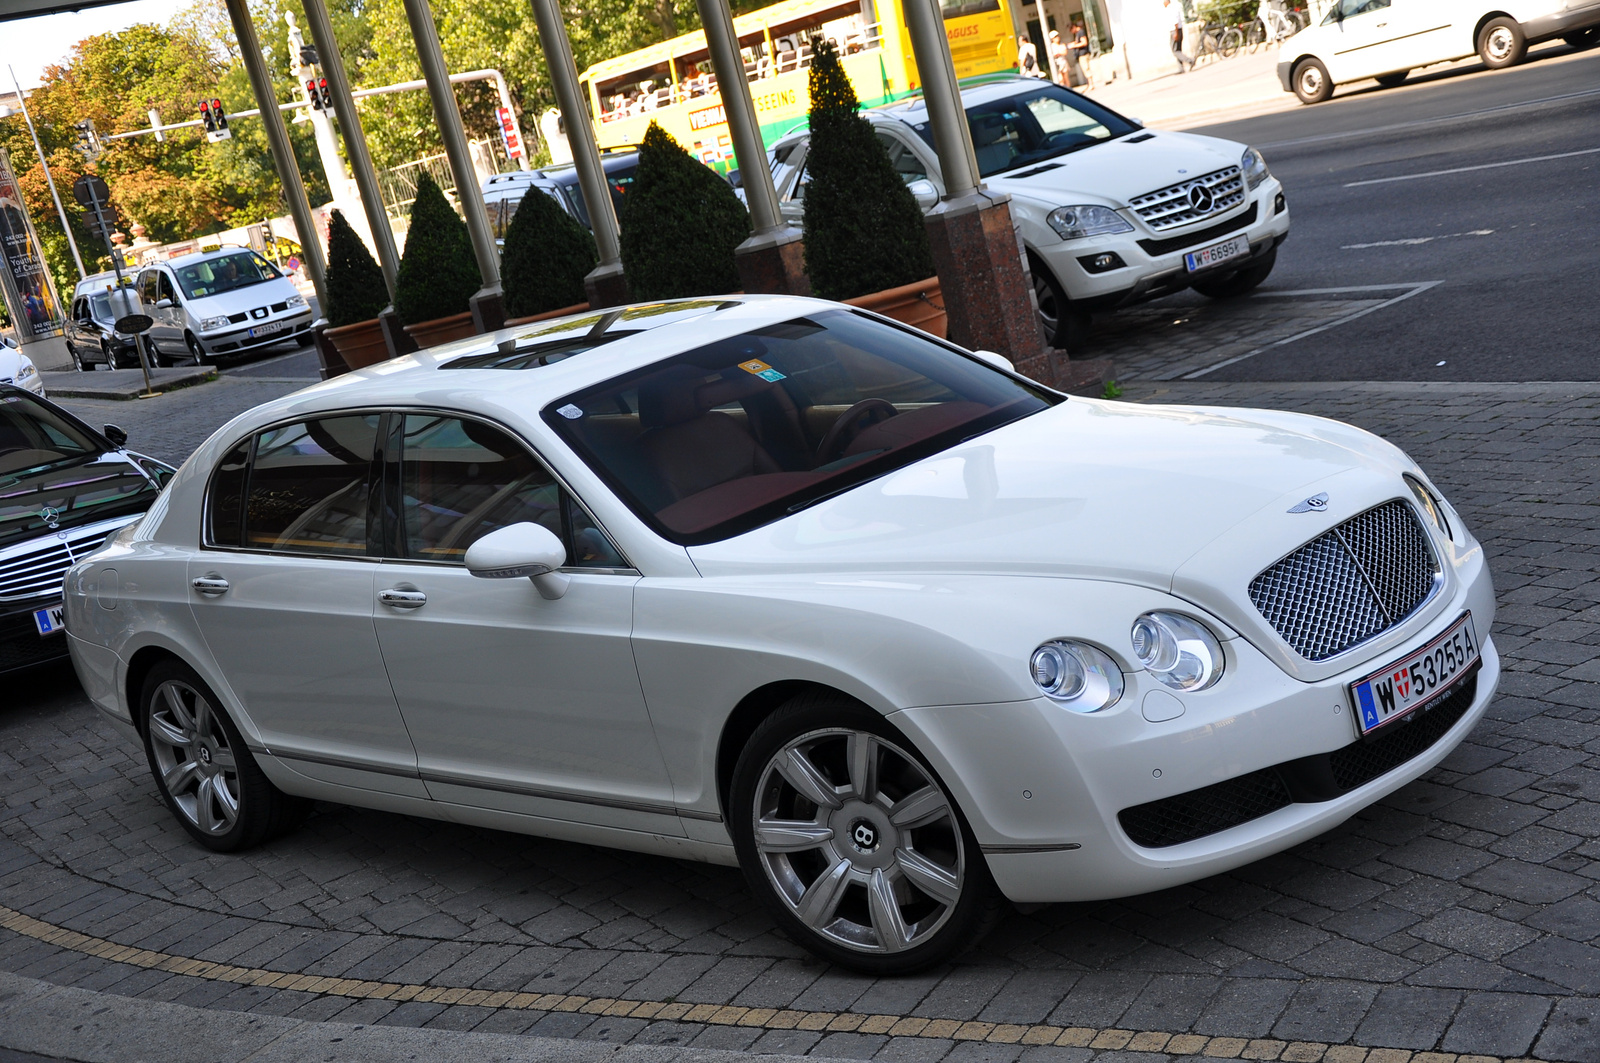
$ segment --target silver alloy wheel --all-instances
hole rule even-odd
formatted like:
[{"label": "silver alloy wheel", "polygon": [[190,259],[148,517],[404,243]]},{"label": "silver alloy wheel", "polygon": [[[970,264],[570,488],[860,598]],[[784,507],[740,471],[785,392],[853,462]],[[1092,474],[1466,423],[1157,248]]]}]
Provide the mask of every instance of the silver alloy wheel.
[{"label": "silver alloy wheel", "polygon": [[1061,308],[1056,305],[1057,301],[1055,293],[1049,281],[1040,274],[1037,267],[1033,272],[1032,278],[1040,322],[1049,342],[1053,345],[1060,333],[1060,320]]},{"label": "silver alloy wheel", "polygon": [[236,825],[240,811],[240,788],[236,761],[225,732],[213,708],[199,691],[181,680],[167,680],[154,692],[149,724],[151,744],[157,764],[160,782],[182,814],[203,832],[213,835],[225,835]]},{"label": "silver alloy wheel", "polygon": [[852,950],[869,953],[898,953],[925,943],[949,920],[966,882],[966,862],[960,825],[946,793],[919,762],[889,741],[864,731],[841,728],[807,732],[784,745],[764,766],[752,809],[754,844],[767,878],[794,916],[820,936]]},{"label": "silver alloy wheel", "polygon": [[1485,40],[1484,49],[1489,59],[1495,63],[1505,63],[1514,52],[1516,45],[1516,36],[1510,27],[1498,25],[1491,29]]},{"label": "silver alloy wheel", "polygon": [[1302,97],[1315,98],[1322,91],[1322,72],[1318,67],[1308,62],[1302,68],[1299,74],[1299,83]]}]

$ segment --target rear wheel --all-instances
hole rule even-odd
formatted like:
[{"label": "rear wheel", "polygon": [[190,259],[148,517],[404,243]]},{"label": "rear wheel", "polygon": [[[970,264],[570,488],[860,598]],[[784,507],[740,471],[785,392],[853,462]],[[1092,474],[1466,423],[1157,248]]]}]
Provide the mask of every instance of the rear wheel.
[{"label": "rear wheel", "polygon": [[187,832],[204,846],[220,853],[248,849],[295,826],[309,808],[309,802],[282,793],[267,780],[213,692],[192,668],[174,659],[157,664],[146,678],[140,703],[141,721],[149,765],[165,803]]},{"label": "rear wheel", "polygon": [[730,827],[747,880],[788,936],[825,959],[875,975],[903,975],[935,964],[974,944],[997,920],[1003,902],[975,840],[953,799],[930,767],[880,714],[839,694],[805,694],[794,699],[760,724],[740,755],[732,781]]},{"label": "rear wheel", "polygon": [[1484,65],[1491,69],[1498,69],[1514,65],[1524,57],[1526,50],[1526,41],[1520,26],[1516,20],[1506,17],[1499,17],[1489,21],[1480,32],[1478,40],[1478,52]]},{"label": "rear wheel", "polygon": [[1224,58],[1231,57],[1236,54],[1243,45],[1245,40],[1244,35],[1238,28],[1234,27],[1223,33],[1219,46],[1219,51]]},{"label": "rear wheel", "polygon": [[67,341],[68,352],[74,364],[76,370],[81,372],[92,371],[94,367],[92,363],[87,362],[75,344]]},{"label": "rear wheel", "polygon": [[1332,96],[1333,86],[1325,66],[1317,59],[1308,59],[1301,62],[1294,70],[1292,77],[1293,88],[1298,98],[1305,104],[1322,103]]},{"label": "rear wheel", "polygon": [[1075,350],[1081,350],[1087,339],[1091,323],[1090,314],[1073,307],[1046,265],[1030,256],[1030,264],[1040,323],[1046,341],[1050,346],[1067,351],[1069,355]]},{"label": "rear wheel", "polygon": [[1194,281],[1193,289],[1212,299],[1222,299],[1239,297],[1255,289],[1269,276],[1275,265],[1276,247],[1265,255],[1235,271]]},{"label": "rear wheel", "polygon": [[1402,84],[1406,81],[1410,70],[1406,70],[1377,76],[1374,80],[1381,86],[1385,88],[1393,88]]}]

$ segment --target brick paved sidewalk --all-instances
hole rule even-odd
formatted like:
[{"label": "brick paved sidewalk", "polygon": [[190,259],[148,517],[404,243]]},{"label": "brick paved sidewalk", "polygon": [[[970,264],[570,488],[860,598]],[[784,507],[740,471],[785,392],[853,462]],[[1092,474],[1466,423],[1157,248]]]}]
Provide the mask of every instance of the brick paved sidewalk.
[{"label": "brick paved sidewalk", "polygon": [[[913,979],[873,980],[819,964],[777,934],[735,871],[325,805],[299,832],[248,855],[220,857],[194,847],[161,807],[140,756],[99,721],[63,672],[42,673],[9,688],[0,728],[0,970],[139,1000],[320,1020],[919,1063],[1150,1063],[1194,1056],[1358,1063],[1468,1063],[1476,1056],[1592,1062],[1600,1058],[1600,664],[1600,385],[1269,385],[1176,383],[1130,386],[1128,399],[1287,407],[1352,420],[1397,441],[1421,461],[1485,543],[1503,604],[1495,632],[1506,669],[1500,696],[1472,737],[1437,770],[1320,838],[1232,873],[1145,897],[1014,914],[962,961]],[[173,441],[197,428],[172,405]]]}]

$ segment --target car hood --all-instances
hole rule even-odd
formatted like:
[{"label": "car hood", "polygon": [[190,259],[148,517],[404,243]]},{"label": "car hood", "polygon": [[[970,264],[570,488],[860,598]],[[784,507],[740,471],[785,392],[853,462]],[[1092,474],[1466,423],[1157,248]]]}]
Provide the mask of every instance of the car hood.
[{"label": "car hood", "polygon": [[[1145,130],[1138,134],[1086,148],[985,179],[991,188],[1057,205],[1082,202],[1085,195],[1123,207],[1133,198],[1240,162],[1244,144],[1193,134]],[[1147,133],[1148,140],[1133,141]]]},{"label": "car hood", "polygon": [[[1144,406],[1077,398],[901,469],[762,528],[722,542],[688,548],[702,576],[809,571],[892,572],[919,571],[1072,576],[1136,583],[1170,592],[1181,579],[1185,595],[1238,600],[1253,575],[1327,528],[1330,515],[1406,491],[1397,474],[1410,463],[1397,448],[1356,428],[1320,418],[1266,411]],[[1337,502],[1325,513],[1287,514],[1290,505],[1337,483]],[[1248,557],[1205,548],[1247,524]]]},{"label": "car hood", "polygon": [[0,475],[0,548],[114,517],[141,513],[151,505],[159,492],[154,482],[131,460],[118,453],[110,452],[85,460],[78,460],[51,467]]},{"label": "car hood", "polygon": [[185,305],[195,316],[211,316],[241,313],[283,302],[291,296],[300,294],[290,281],[283,277],[201,298],[185,300]]}]

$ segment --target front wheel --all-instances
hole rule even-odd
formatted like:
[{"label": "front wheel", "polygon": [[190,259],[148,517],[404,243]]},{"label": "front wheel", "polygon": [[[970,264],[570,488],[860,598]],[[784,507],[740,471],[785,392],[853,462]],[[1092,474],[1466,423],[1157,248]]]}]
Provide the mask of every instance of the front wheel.
[{"label": "front wheel", "polygon": [[931,768],[880,714],[842,695],[806,694],[792,700],[758,726],[739,758],[732,781],[730,828],[748,882],[789,937],[826,960],[874,975],[901,975],[924,969],[972,946],[998,919],[1002,901],[969,826]]},{"label": "front wheel", "polygon": [[186,337],[186,346],[193,364],[197,366],[210,364],[212,359],[194,336],[190,335]]},{"label": "front wheel", "polygon": [[1055,348],[1067,351],[1070,358],[1072,352],[1081,350],[1087,339],[1091,324],[1090,314],[1074,308],[1047,266],[1038,260],[1030,260],[1031,272],[1040,323],[1046,343]]},{"label": "front wheel", "polygon": [[1237,53],[1244,43],[1244,34],[1236,28],[1230,28],[1222,36],[1219,48],[1221,55],[1225,58],[1231,57]]},{"label": "front wheel", "polygon": [[1374,80],[1382,87],[1387,88],[1392,88],[1397,87],[1405,82],[1409,74],[1409,70],[1376,76]]},{"label": "front wheel", "polygon": [[140,702],[140,718],[149,765],[164,802],[186,831],[202,845],[219,853],[248,849],[292,827],[303,815],[310,803],[280,792],[265,777],[217,697],[192,668],[175,660],[167,660],[153,667],[145,681]]},{"label": "front wheel", "polygon": [[1526,50],[1526,39],[1517,20],[1506,17],[1499,17],[1489,21],[1483,28],[1478,38],[1478,53],[1485,66],[1491,69],[1498,69],[1514,65],[1524,57]]},{"label": "front wheel", "polygon": [[1592,27],[1563,36],[1563,41],[1574,49],[1584,50],[1600,43],[1600,27]]},{"label": "front wheel", "polygon": [[1235,271],[1195,281],[1192,287],[1201,294],[1213,299],[1224,299],[1242,296],[1258,287],[1270,275],[1275,265],[1276,247],[1263,256]]},{"label": "front wheel", "polygon": [[1312,104],[1323,102],[1332,97],[1333,85],[1325,67],[1318,59],[1306,59],[1295,68],[1292,77],[1292,82],[1295,93],[1303,104]]}]

